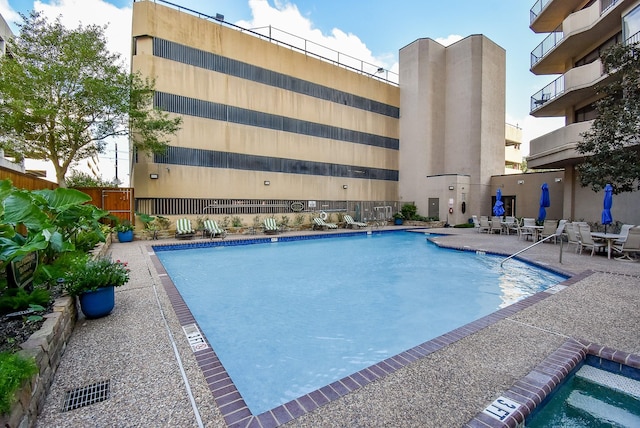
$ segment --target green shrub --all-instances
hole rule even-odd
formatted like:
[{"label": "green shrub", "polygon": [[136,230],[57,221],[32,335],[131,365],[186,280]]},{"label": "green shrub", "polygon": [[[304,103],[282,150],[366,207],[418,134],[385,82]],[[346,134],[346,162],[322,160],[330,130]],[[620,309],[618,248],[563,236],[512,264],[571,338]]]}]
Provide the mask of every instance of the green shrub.
[{"label": "green shrub", "polygon": [[463,224],[459,224],[452,226],[455,228],[473,228],[474,226],[474,224],[466,223],[461,223]]},{"label": "green shrub", "polygon": [[400,210],[404,218],[404,219],[411,220],[418,220],[417,215],[417,207],[415,204],[411,203],[407,203],[402,206],[401,210]]},{"label": "green shrub", "polygon": [[43,289],[35,289],[30,293],[22,288],[6,288],[0,297],[0,313],[4,314],[28,309],[31,305],[48,306],[50,299],[50,291]]},{"label": "green shrub", "polygon": [[0,414],[7,414],[11,409],[17,391],[25,381],[29,379],[39,371],[33,359],[25,359],[16,354],[5,352],[0,354]]}]

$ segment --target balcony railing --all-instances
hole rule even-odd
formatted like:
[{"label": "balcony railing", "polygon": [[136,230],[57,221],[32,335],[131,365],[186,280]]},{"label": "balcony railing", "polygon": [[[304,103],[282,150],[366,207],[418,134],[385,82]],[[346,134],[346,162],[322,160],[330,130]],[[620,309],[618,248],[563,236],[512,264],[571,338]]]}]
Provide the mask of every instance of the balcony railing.
[{"label": "balcony railing", "polygon": [[[564,35],[562,30],[563,24],[561,24],[543,40],[543,42],[534,49],[531,54],[531,67],[538,63],[543,57],[564,39]],[[600,17],[621,1],[619,0],[600,0]],[[534,9],[540,11],[552,0],[538,0],[538,1],[531,10],[532,18],[533,19]]]},{"label": "balcony railing", "polygon": [[602,15],[603,14],[621,0],[601,0],[600,14]]},{"label": "balcony railing", "polygon": [[538,62],[551,50],[556,46],[563,40],[564,36],[562,29],[562,23],[541,42],[531,53],[531,68]]},{"label": "balcony railing", "polygon": [[530,24],[532,24],[546,6],[551,0],[537,0],[533,7],[531,8],[530,13]]},{"label": "balcony railing", "polygon": [[564,92],[565,88],[565,76],[563,75],[558,78],[546,86],[531,97],[531,102],[530,111],[532,112],[543,106],[544,104],[560,95]]},{"label": "balcony railing", "polygon": [[625,44],[627,45],[631,45],[635,44],[640,43],[640,31],[638,32],[626,39]]}]

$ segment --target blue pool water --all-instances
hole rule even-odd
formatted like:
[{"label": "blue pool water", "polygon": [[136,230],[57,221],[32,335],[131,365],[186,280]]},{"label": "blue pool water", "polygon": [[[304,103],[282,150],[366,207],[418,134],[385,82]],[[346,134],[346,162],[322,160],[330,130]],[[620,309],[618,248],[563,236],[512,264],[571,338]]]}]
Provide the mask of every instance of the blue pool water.
[{"label": "blue pool water", "polygon": [[159,258],[253,414],[261,413],[470,322],[562,281],[563,277],[514,260],[500,267],[501,257],[442,249],[427,241],[423,234],[400,232],[314,240],[157,252]]}]

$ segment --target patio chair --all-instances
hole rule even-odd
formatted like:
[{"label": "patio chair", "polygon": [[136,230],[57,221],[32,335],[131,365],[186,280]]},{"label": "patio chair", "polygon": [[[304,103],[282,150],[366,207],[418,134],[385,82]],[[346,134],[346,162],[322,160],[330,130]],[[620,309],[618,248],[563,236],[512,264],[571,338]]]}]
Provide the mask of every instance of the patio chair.
[{"label": "patio chair", "polygon": [[264,221],[264,230],[265,234],[277,234],[280,230],[274,217],[266,217]]},{"label": "patio chair", "polygon": [[597,248],[599,250],[607,248],[607,243],[595,241],[591,235],[591,231],[589,225],[579,224],[580,248],[580,253],[581,255],[584,248],[591,249],[591,257],[595,252]]},{"label": "patio chair", "polygon": [[620,234],[620,238],[614,241],[612,247],[613,250],[618,251],[618,249],[622,247],[628,236],[629,230],[635,226],[633,225],[627,224],[623,224],[621,227]]},{"label": "patio chair", "polygon": [[177,220],[176,225],[176,235],[175,233],[176,238],[184,239],[188,238],[192,238],[195,234],[195,230],[192,228],[190,220],[186,218],[182,218]]},{"label": "patio chair", "polygon": [[366,223],[353,221],[355,220],[349,215],[344,214],[343,218],[345,222],[345,228],[356,228],[365,227],[369,226]]},{"label": "patio chair", "polygon": [[558,227],[558,220],[544,220],[543,227],[539,234],[539,239],[541,240],[550,236],[554,236],[553,240],[554,244],[557,243],[557,238],[556,231]]},{"label": "patio chair", "polygon": [[636,254],[640,252],[640,226],[629,228],[628,232],[627,237],[622,246],[617,249],[618,252],[622,253],[621,257],[616,257],[617,260],[637,260]]},{"label": "patio chair", "polygon": [[505,216],[503,223],[502,221],[503,228],[507,235],[509,235],[512,230],[515,230],[515,224],[517,220],[516,220],[514,216]]},{"label": "patio chair", "polygon": [[578,235],[579,231],[575,229],[580,225],[573,223],[566,223],[564,229],[567,236],[567,248],[571,245],[575,245],[575,252],[577,253],[581,243]]},{"label": "patio chair", "polygon": [[327,223],[321,218],[317,217],[313,219],[314,221],[313,229],[316,230],[336,229],[338,228],[337,224],[333,223]]},{"label": "patio chair", "polygon": [[477,216],[476,215],[472,215],[472,220],[474,225],[475,231],[479,233],[480,231],[480,223]]},{"label": "patio chair", "polygon": [[220,237],[224,239],[226,235],[226,230],[220,228],[215,220],[205,220],[203,226],[204,224],[204,234],[210,236],[212,239],[216,237]]},{"label": "patio chair", "polygon": [[487,216],[481,216],[480,219],[480,226],[478,232],[482,233],[483,232],[489,233],[491,226],[490,224]]},{"label": "patio chair", "polygon": [[502,233],[502,222],[501,217],[497,216],[493,216],[491,220],[490,226],[489,233],[493,234],[495,232],[493,231],[498,231],[501,235]]}]

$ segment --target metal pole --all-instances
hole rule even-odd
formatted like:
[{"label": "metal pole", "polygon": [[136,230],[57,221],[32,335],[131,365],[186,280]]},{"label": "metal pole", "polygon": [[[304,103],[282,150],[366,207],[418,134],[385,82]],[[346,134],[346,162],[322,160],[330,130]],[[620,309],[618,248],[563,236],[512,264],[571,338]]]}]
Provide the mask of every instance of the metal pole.
[{"label": "metal pole", "polygon": [[560,248],[559,259],[559,263],[562,264],[563,246],[563,240],[561,235],[557,237],[561,238],[560,239]]}]

